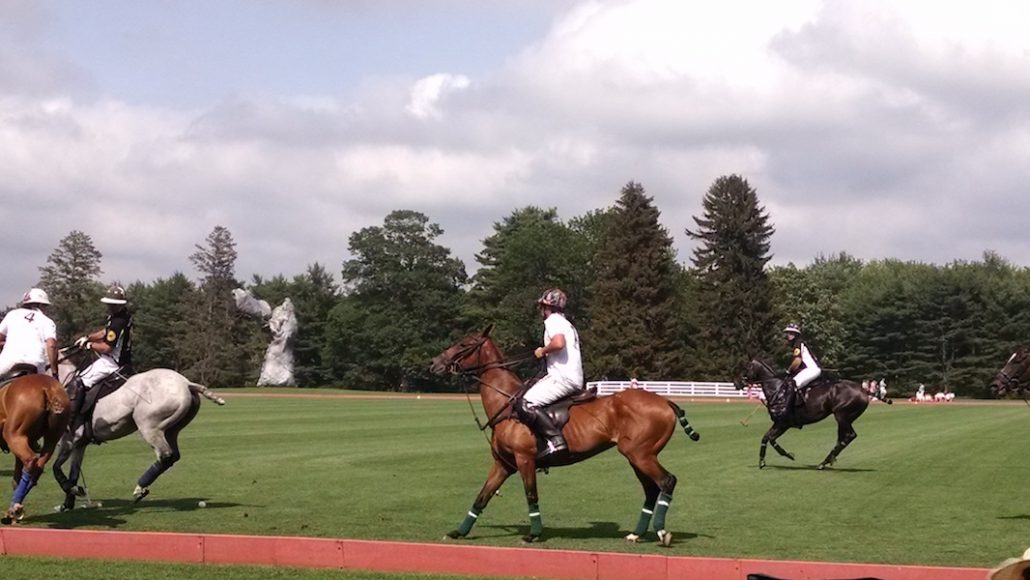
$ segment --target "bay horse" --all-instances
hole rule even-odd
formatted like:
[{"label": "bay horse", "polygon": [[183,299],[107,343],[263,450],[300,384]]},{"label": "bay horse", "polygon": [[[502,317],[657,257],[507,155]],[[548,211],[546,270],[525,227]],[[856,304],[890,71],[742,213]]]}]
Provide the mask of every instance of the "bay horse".
[{"label": "bay horse", "polygon": [[[173,466],[181,457],[178,442],[179,433],[194,419],[199,411],[202,396],[220,405],[225,405],[224,399],[213,394],[206,386],[191,382],[181,374],[168,369],[153,369],[129,377],[121,387],[96,401],[92,417],[93,439],[101,443],[122,438],[138,430],[143,440],[154,449],[157,459],[140,477],[133,492],[133,499],[138,502],[150,493],[150,487],[158,477]],[[61,438],[57,448],[58,454],[53,466],[53,475],[66,495],[60,510],[65,511],[75,508],[75,497],[85,495],[85,489],[77,485],[86,449],[90,442],[83,439],[84,427],[72,432],[68,432]],[[70,458],[71,462],[67,476],[61,468]],[[92,388],[102,388],[101,383]]]},{"label": "bay horse", "polygon": [[24,515],[24,502],[27,495],[37,482],[54,451],[71,418],[69,398],[60,382],[46,374],[30,374],[13,379],[0,389],[0,447],[5,452],[9,451],[15,456],[14,481],[14,491],[10,506],[0,519],[0,523],[7,525],[22,519]]},{"label": "bay horse", "polygon": [[637,542],[646,534],[653,515],[653,527],[662,546],[670,546],[673,534],[665,528],[665,519],[678,479],[660,464],[657,456],[671,438],[678,422],[693,441],[699,439],[680,407],[658,395],[641,389],[626,390],[571,407],[563,433],[568,445],[568,452],[557,459],[548,456],[538,461],[538,442],[533,432],[516,418],[511,404],[523,390],[523,383],[511,370],[503,355],[490,337],[491,325],[481,332],[468,335],[433,359],[430,371],[440,375],[449,373],[473,377],[478,381],[480,397],[492,431],[491,446],[494,462],[483,486],[463,522],[447,535],[451,540],[465,537],[498,489],[516,471],[521,475],[529,511],[530,531],[522,540],[530,543],[540,538],[543,528],[538,501],[536,469],[575,464],[615,446],[628,460],[644,490],[645,500],[635,531],[625,537],[629,542]]},{"label": "bay horse", "polygon": [[[759,469],[764,468],[767,445],[771,445],[780,455],[794,461],[794,455],[786,451],[777,443],[777,439],[791,427],[800,428],[805,425],[821,421],[832,414],[838,425],[837,441],[835,446],[818,466],[820,470],[834,464],[840,453],[858,437],[852,424],[865,412],[873,396],[854,381],[827,379],[818,379],[807,388],[802,405],[794,407],[786,417],[773,420],[773,424],[762,437],[759,455]],[[760,384],[766,401],[771,401],[783,381],[771,367],[759,359],[752,359],[735,383],[739,390],[751,384]],[[885,398],[888,404],[893,403]]]},{"label": "bay horse", "polygon": [[990,384],[994,394],[1000,396],[1010,393],[1023,394],[1026,389],[1030,380],[1030,347],[1024,345],[1011,355],[1004,366],[996,375]]}]

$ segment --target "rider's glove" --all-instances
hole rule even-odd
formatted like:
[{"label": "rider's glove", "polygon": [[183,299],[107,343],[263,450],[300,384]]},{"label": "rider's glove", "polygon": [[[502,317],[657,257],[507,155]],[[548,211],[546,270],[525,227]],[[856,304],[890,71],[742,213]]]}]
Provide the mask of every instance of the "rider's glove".
[{"label": "rider's glove", "polygon": [[86,345],[88,344],[88,336],[83,336],[78,338],[74,342],[74,346],[80,349],[87,349]]}]

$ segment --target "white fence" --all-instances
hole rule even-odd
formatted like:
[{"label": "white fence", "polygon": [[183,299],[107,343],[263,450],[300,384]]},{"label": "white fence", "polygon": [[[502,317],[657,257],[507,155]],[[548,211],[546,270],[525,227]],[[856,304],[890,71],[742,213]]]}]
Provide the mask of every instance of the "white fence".
[{"label": "white fence", "polygon": [[587,383],[587,387],[597,387],[598,395],[610,395],[622,390],[632,388],[641,388],[665,396],[690,397],[761,398],[761,389],[736,389],[732,383],[720,382],[672,382],[650,381],[599,381]]}]

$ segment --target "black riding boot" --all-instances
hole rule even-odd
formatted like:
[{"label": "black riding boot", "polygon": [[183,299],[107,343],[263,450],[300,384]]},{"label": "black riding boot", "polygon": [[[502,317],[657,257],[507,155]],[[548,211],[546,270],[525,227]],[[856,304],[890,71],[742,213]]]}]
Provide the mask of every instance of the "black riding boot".
[{"label": "black riding boot", "polygon": [[71,422],[69,424],[69,432],[74,433],[83,423],[81,417],[87,391],[81,379],[76,377],[66,388],[69,393]]},{"label": "black riding boot", "polygon": [[532,410],[535,415],[535,424],[536,430],[541,436],[547,440],[547,448],[540,453],[541,457],[555,454],[567,450],[567,444],[560,429],[557,428],[543,408],[533,408]]}]

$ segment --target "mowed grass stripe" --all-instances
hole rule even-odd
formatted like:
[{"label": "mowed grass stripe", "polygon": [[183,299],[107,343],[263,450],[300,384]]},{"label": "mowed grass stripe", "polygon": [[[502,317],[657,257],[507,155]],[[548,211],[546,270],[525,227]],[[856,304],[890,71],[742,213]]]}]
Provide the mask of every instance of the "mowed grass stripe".
[{"label": "mowed grass stripe", "polygon": [[[621,539],[633,526],[644,498],[626,460],[613,450],[582,464],[540,476],[539,485],[546,540],[539,547],[682,555],[975,566],[990,566],[1023,550],[1030,541],[1030,510],[1024,489],[1028,470],[1022,459],[1030,450],[1030,410],[1021,405],[874,405],[855,425],[860,437],[844,452],[835,470],[814,470],[833,445],[837,428],[832,419],[785,434],[780,443],[798,458],[792,463],[769,449],[769,468],[757,470],[758,441],[769,423],[763,409],[744,428],[739,422],[752,408],[746,404],[684,404],[703,440],[695,444],[679,431],[660,458],[680,478],[668,522],[678,540],[669,551],[650,544],[626,546]],[[128,500],[136,479],[154,457],[136,436],[88,450],[86,474],[93,498],[103,500],[105,507],[64,514],[47,513],[61,500],[58,488],[49,478],[30,497],[28,525],[79,528],[288,535],[437,542],[460,521],[482,484],[492,459],[465,401],[238,398],[222,409],[208,404],[182,437],[183,461],[158,481],[151,496],[137,507]],[[529,527],[521,480],[511,478],[483,514],[466,544],[514,546]]]}]

